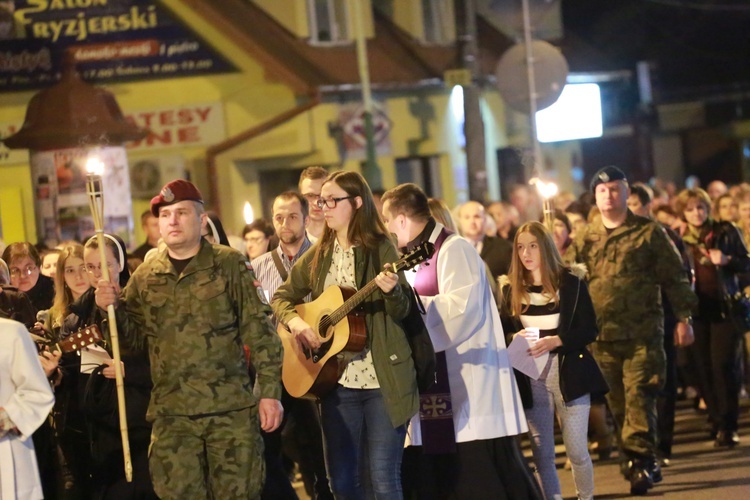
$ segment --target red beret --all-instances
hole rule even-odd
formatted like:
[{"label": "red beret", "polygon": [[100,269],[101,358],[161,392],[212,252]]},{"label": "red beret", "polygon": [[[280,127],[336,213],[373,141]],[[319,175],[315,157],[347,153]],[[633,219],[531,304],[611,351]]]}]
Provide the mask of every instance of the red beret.
[{"label": "red beret", "polygon": [[181,201],[185,201],[189,200],[203,203],[202,195],[195,185],[188,181],[182,179],[178,179],[170,182],[165,185],[157,196],[153,197],[150,205],[151,213],[158,218],[159,212],[159,208],[163,206],[167,206]]}]

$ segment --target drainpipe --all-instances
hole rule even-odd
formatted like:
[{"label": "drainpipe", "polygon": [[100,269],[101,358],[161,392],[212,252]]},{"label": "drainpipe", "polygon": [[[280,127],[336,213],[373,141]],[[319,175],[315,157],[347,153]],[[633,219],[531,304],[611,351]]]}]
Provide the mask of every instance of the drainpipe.
[{"label": "drainpipe", "polygon": [[218,175],[216,163],[216,159],[218,155],[231,149],[245,142],[263,134],[288,121],[310,110],[321,103],[321,98],[320,93],[315,93],[307,103],[298,106],[284,112],[262,123],[240,133],[208,148],[206,153],[207,171],[209,190],[209,201],[213,209],[220,218],[221,216],[221,210],[218,181]]}]

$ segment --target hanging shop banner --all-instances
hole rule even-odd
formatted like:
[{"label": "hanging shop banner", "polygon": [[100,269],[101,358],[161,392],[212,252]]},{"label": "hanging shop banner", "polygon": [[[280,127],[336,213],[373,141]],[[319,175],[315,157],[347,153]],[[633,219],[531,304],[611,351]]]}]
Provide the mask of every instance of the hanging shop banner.
[{"label": "hanging shop banner", "polygon": [[70,49],[82,78],[91,83],[108,83],[222,73],[236,71],[236,68],[181,22],[157,0],[0,0],[0,91],[23,90],[50,86],[59,80],[64,52]]},{"label": "hanging shop banner", "polygon": [[144,139],[127,143],[127,148],[132,151],[166,149],[171,148],[182,148],[194,146],[206,146],[218,143],[226,138],[222,103],[214,102],[145,110],[130,112],[126,113],[126,119],[138,126],[149,130],[148,134]]},{"label": "hanging shop banner", "polygon": [[94,234],[94,224],[89,205],[89,198],[86,192],[86,162],[93,154],[104,163],[103,183],[105,232],[120,235],[127,245],[133,239],[132,204],[126,151],[124,147],[108,147],[92,149],[87,148],[44,151],[31,151],[30,160],[33,185],[35,196],[35,209],[38,238],[49,246],[56,246],[60,241],[71,240],[83,242]]}]

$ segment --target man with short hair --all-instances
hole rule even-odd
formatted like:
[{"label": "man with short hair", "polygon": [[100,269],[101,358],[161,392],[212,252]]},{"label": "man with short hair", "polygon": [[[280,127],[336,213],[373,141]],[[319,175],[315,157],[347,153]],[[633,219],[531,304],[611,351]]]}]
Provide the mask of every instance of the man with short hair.
[{"label": "man with short hair", "polygon": [[675,329],[675,342],[679,345],[690,343],[692,338],[691,310],[697,302],[684,271],[681,259],[662,227],[657,223],[635,215],[627,208],[628,186],[625,174],[618,167],[608,166],[597,172],[590,185],[602,216],[578,233],[566,253],[567,260],[583,263],[588,267],[589,288],[597,316],[599,336],[592,350],[610,387],[607,399],[617,425],[621,451],[628,464],[622,470],[631,483],[631,494],[642,495],[661,479],[661,471],[656,459],[657,423],[656,400],[665,378],[664,315],[660,294],[664,290],[680,320]]},{"label": "man with short hair", "polygon": [[[153,424],[149,464],[156,493],[161,498],[256,498],[260,496],[263,480],[262,445],[259,428],[269,432],[279,427],[283,414],[280,399],[281,344],[269,319],[271,311],[249,263],[240,253],[226,246],[212,245],[200,236],[206,217],[201,194],[193,184],[184,180],[176,180],[167,184],[151,202],[151,212],[158,217],[160,232],[167,247],[136,270],[119,298],[118,319],[124,340],[134,345],[146,343],[149,349],[153,386],[147,417]],[[118,302],[116,286],[101,279],[96,290],[96,303],[101,309]],[[257,375],[254,390],[248,373],[244,345],[248,346]]]},{"label": "man with short hair", "polygon": [[307,236],[313,244],[321,237],[326,226],[323,211],[316,203],[321,193],[322,186],[329,174],[324,168],[317,166],[312,166],[304,169],[300,176],[298,187],[300,194],[307,200],[309,208],[309,222],[307,228]]},{"label": "man with short hair", "polygon": [[469,201],[460,206],[458,213],[458,223],[462,236],[471,242],[489,268],[494,279],[507,273],[509,269],[512,255],[512,243],[500,237],[486,236],[485,231],[486,215],[484,207],[481,203],[474,201]]},{"label": "man with short hair", "polygon": [[[278,247],[254,259],[251,264],[270,302],[278,288],[286,279],[293,265],[312,245],[306,233],[306,228],[309,222],[307,199],[300,194],[292,191],[287,191],[276,197],[273,204],[273,223],[279,242]],[[296,450],[299,454],[299,467],[308,493],[315,494],[317,498],[332,498],[326,475],[322,438],[314,401],[293,398],[284,391],[282,401],[288,419],[283,426],[291,425],[293,432],[284,431],[284,439],[293,438]],[[278,478],[273,485],[267,484],[264,496],[280,496],[288,485],[288,479],[284,485],[282,479]],[[281,454],[279,430],[265,436],[266,445],[278,449],[266,451],[277,454]],[[268,458],[267,452],[267,460],[279,459],[278,456]]]},{"label": "man with short hair", "polygon": [[132,252],[131,255],[144,261],[148,251],[157,246],[160,236],[158,218],[152,214],[150,209],[143,212],[141,216],[141,226],[143,231],[146,236],[146,241]]},{"label": "man with short hair", "polygon": [[[420,394],[420,414],[411,419],[407,439],[412,446],[406,450],[404,459],[405,492],[416,489],[420,498],[533,498],[536,486],[517,447],[515,435],[528,431],[519,392],[511,369],[497,307],[489,285],[483,262],[469,243],[446,229],[431,216],[425,193],[416,184],[403,184],[383,194],[383,218],[390,232],[396,235],[399,247],[406,252],[427,241],[435,244],[435,253],[425,264],[406,274],[424,305],[424,321],[436,351],[437,371],[435,387]],[[448,409],[438,413],[435,408]]]}]

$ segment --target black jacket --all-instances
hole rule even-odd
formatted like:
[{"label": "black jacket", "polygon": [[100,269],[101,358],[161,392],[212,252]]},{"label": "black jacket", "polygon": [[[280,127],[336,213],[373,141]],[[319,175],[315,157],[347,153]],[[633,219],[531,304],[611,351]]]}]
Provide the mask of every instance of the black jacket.
[{"label": "black jacket", "polygon": [[[713,233],[713,237],[707,247],[713,249],[717,249],[730,258],[728,265],[718,267],[718,273],[726,295],[733,296],[739,292],[738,274],[750,272],[750,257],[745,243],[739,230],[733,223],[724,221],[709,220],[705,223],[711,226],[705,229]],[[683,239],[690,248],[696,245],[687,236]],[[692,252],[688,252],[689,259],[693,258]],[[705,240],[698,244],[705,245]],[[691,263],[694,269],[695,263]]]},{"label": "black jacket", "polygon": [[28,330],[33,327],[36,321],[35,310],[28,296],[16,288],[9,285],[2,285],[0,288],[0,318],[5,318],[15,320],[23,323]]},{"label": "black jacket", "polygon": [[[596,340],[598,332],[594,308],[585,282],[568,269],[562,274],[559,292],[560,300],[560,315],[557,333],[563,344],[553,351],[557,354],[560,377],[560,389],[565,403],[574,400],[586,394],[599,395],[606,394],[609,389],[599,368],[586,346]],[[500,307],[501,319],[507,342],[511,340],[513,334],[523,329],[519,318],[510,315],[509,305],[510,287],[506,280],[501,280]],[[531,408],[530,386],[527,377],[519,372],[516,372],[525,408]]]}]

